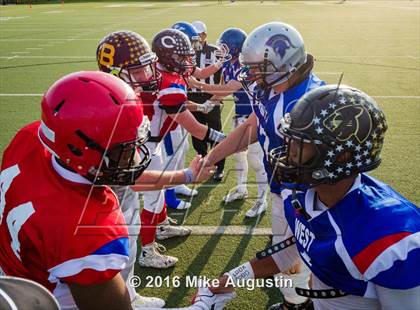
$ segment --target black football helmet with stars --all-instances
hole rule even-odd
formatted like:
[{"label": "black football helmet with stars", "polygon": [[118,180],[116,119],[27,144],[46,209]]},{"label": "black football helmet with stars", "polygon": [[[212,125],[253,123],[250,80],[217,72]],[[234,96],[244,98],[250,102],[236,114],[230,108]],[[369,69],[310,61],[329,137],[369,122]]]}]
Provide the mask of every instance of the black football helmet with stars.
[{"label": "black football helmet with stars", "polygon": [[175,72],[184,76],[190,75],[194,72],[196,64],[195,59],[195,52],[191,45],[189,38],[185,34],[178,30],[174,29],[165,29],[156,34],[152,42],[152,50],[157,55],[159,63],[167,70],[171,72]]},{"label": "black football helmet with stars", "polygon": [[[287,183],[313,186],[324,183],[332,184],[359,173],[375,169],[381,162],[381,151],[387,126],[384,114],[373,99],[360,90],[347,86],[327,85],[310,91],[301,98],[290,112],[284,115],[279,130],[285,142],[283,146],[272,150],[269,155],[269,162],[276,181],[281,182],[287,186]],[[313,145],[316,152],[313,158],[306,162],[295,162],[290,160],[290,144],[292,140],[300,144],[300,153],[305,142]]]}]

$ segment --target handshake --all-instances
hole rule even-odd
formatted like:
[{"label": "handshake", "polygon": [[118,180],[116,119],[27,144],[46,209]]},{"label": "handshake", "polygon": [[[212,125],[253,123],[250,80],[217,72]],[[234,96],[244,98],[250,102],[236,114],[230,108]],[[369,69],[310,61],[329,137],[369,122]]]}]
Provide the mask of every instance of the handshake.
[{"label": "handshake", "polygon": [[204,157],[203,159],[201,155],[196,155],[190,163],[189,168],[185,169],[184,172],[186,176],[186,183],[200,183],[205,181],[211,177],[216,171],[216,166],[209,160],[208,156]]}]

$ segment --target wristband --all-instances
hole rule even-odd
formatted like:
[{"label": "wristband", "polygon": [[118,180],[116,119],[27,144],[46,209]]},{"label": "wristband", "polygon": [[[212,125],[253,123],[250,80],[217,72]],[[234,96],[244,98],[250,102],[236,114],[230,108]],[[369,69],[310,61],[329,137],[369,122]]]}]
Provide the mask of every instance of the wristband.
[{"label": "wristband", "polygon": [[224,274],[227,275],[232,279],[235,284],[237,284],[244,281],[245,280],[250,279],[254,279],[255,277],[254,272],[250,263],[251,262],[247,262],[233,269],[226,273]]},{"label": "wristband", "polygon": [[191,169],[189,168],[185,168],[187,169],[183,169],[183,171],[185,178],[185,183],[193,183],[195,179],[195,178]]},{"label": "wristband", "polygon": [[196,110],[199,112],[205,112],[205,106],[201,105],[197,105]]},{"label": "wristband", "polygon": [[209,127],[208,128],[206,135],[205,140],[209,140],[209,141],[218,143],[222,141],[225,137],[225,135],[221,132],[215,130]]}]

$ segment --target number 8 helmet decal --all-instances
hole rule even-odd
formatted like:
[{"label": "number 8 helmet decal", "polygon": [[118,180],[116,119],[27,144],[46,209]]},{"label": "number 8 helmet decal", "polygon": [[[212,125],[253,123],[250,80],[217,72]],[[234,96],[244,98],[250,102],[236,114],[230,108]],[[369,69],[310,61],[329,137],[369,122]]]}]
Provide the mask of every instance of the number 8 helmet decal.
[{"label": "number 8 helmet decal", "polygon": [[132,88],[136,90],[140,87],[142,91],[155,91],[159,86],[161,75],[156,69],[157,56],[151,50],[149,45],[145,39],[137,33],[129,31],[117,31],[109,34],[102,39],[99,44],[96,53],[98,66],[100,70],[117,76],[129,84]]}]

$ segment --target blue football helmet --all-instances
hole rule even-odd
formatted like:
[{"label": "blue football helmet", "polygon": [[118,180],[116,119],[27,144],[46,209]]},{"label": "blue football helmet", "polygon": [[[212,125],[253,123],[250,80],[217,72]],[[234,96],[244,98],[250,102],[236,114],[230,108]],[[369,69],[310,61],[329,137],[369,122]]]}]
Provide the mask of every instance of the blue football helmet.
[{"label": "blue football helmet", "polygon": [[172,29],[176,29],[182,32],[187,35],[190,40],[192,46],[195,51],[199,51],[202,50],[202,44],[201,44],[199,35],[196,29],[191,23],[185,22],[178,22],[171,26]]},{"label": "blue football helmet", "polygon": [[239,57],[240,53],[242,52],[242,48],[243,44],[247,37],[247,35],[242,29],[236,28],[227,28],[220,36],[220,37],[217,42],[218,46],[221,48],[227,49],[228,53],[231,56],[229,57],[235,59]]}]

